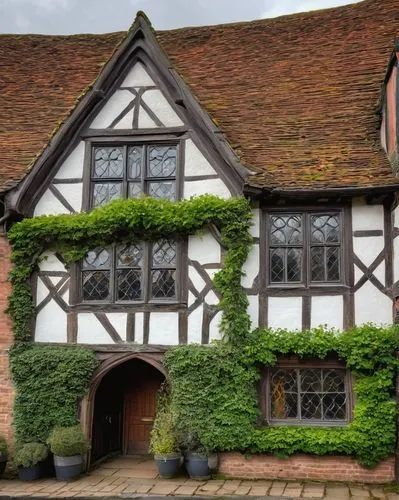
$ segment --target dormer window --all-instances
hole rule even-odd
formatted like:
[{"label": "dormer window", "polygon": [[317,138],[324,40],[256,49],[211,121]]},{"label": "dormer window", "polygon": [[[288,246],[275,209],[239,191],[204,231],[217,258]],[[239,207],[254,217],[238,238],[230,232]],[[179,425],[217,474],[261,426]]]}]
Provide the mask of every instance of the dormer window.
[{"label": "dormer window", "polygon": [[144,194],[170,200],[177,200],[178,154],[178,144],[163,144],[113,144],[95,145],[92,149],[90,195],[90,208],[98,207],[118,198],[134,198]]}]

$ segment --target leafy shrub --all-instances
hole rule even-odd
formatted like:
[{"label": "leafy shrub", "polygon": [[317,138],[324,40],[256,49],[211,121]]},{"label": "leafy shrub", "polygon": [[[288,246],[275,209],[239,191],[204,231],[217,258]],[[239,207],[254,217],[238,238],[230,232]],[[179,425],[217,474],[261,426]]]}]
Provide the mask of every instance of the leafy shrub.
[{"label": "leafy shrub", "polygon": [[7,456],[8,449],[7,442],[4,436],[0,435],[0,457],[5,456]]},{"label": "leafy shrub", "polygon": [[157,405],[155,421],[151,432],[150,447],[150,452],[156,455],[165,455],[174,453],[178,451],[177,442],[175,432],[175,416],[171,408],[170,401],[170,396],[166,387],[164,385],[157,394]]},{"label": "leafy shrub", "polygon": [[35,465],[43,461],[47,458],[48,454],[48,450],[47,446],[42,443],[32,442],[31,443],[17,444],[14,453],[13,461],[16,466],[19,467],[21,466],[27,468]]},{"label": "leafy shrub", "polygon": [[51,433],[47,441],[53,454],[57,456],[68,457],[83,454],[88,448],[86,437],[81,430],[79,425],[68,427],[55,427]]}]

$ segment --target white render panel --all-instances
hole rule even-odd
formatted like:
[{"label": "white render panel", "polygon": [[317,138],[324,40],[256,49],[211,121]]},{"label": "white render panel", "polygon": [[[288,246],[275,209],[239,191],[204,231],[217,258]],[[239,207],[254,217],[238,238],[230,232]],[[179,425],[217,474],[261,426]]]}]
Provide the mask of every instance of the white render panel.
[{"label": "white render panel", "polygon": [[217,263],[221,262],[221,249],[220,245],[214,237],[209,231],[199,234],[189,236],[188,245],[188,259],[198,261],[200,264]]},{"label": "white render panel", "polygon": [[167,100],[160,90],[156,89],[152,90],[148,90],[143,94],[142,99],[148,106],[151,110],[166,127],[182,126],[184,124],[179,117]]},{"label": "white render panel", "polygon": [[141,344],[143,343],[144,317],[144,313],[140,312],[139,312],[135,314],[135,343]]},{"label": "white render panel", "polygon": [[247,297],[248,299],[249,304],[248,309],[248,313],[250,317],[251,323],[251,328],[253,329],[258,327],[259,309],[259,296],[257,295],[252,295]]},{"label": "white render panel", "polygon": [[268,324],[269,328],[277,329],[280,328],[291,330],[302,330],[302,297],[269,297],[268,302]]},{"label": "white render panel", "polygon": [[375,259],[384,248],[384,237],[380,236],[372,237],[353,238],[353,247],[355,255],[367,266],[371,265]]},{"label": "white render panel", "polygon": [[221,340],[222,336],[220,330],[220,325],[222,317],[222,313],[220,310],[215,316],[210,323],[209,328],[209,342],[213,341],[214,340]]},{"label": "white render panel", "polygon": [[41,277],[37,277],[36,296],[36,305],[38,305],[49,295],[49,291],[40,278]]},{"label": "white render panel", "polygon": [[85,148],[85,144],[82,140],[73,150],[70,154],[65,160],[60,167],[56,174],[55,179],[83,178],[83,171]]},{"label": "white render panel", "polygon": [[210,290],[205,297],[205,302],[209,305],[217,305],[219,302],[219,300],[214,291]]},{"label": "white render panel", "polygon": [[191,197],[198,196],[205,194],[211,194],[226,199],[231,198],[231,194],[229,190],[226,186],[221,179],[209,179],[205,181],[186,181],[184,184],[184,199],[190,199]]},{"label": "white render panel", "polygon": [[249,253],[248,257],[243,267],[243,271],[245,274],[241,280],[242,286],[246,288],[251,288],[255,279],[259,272],[259,244],[254,244],[251,249]]},{"label": "white render panel", "polygon": [[189,266],[189,277],[194,287],[198,292],[202,291],[206,284],[205,282],[196,270],[191,266]]},{"label": "white render panel", "polygon": [[353,201],[352,212],[352,227],[353,231],[366,230],[384,230],[384,210],[382,205],[366,205],[363,199],[356,199]]},{"label": "white render panel", "polygon": [[143,63],[137,62],[133,67],[125,78],[121,86],[122,87],[133,87],[150,86],[154,86],[155,84],[142,64]]},{"label": "white render panel", "polygon": [[54,300],[52,300],[41,310],[40,310],[36,317],[35,334],[35,342],[67,342],[67,315],[58,305]]},{"label": "white render panel", "polygon": [[37,203],[34,210],[34,216],[45,215],[69,214],[70,212],[53,194],[48,188],[41,197]]},{"label": "white render panel", "polygon": [[67,303],[65,304],[69,304],[70,296],[70,288],[68,288],[64,294],[62,296],[63,300]]},{"label": "white render panel", "polygon": [[78,343],[93,344],[114,344],[113,340],[105,329],[102,325],[97,319],[94,314],[90,313],[78,313],[78,328],[77,341]]},{"label": "white render panel", "polygon": [[[130,91],[126,90],[116,90],[107,101],[101,109],[90,125],[90,128],[97,129],[103,129],[109,127],[113,121],[129,104],[133,100],[134,96]],[[132,128],[132,119],[130,119],[130,125],[126,128]],[[132,117],[132,110],[130,114]]]},{"label": "white render panel", "polygon": [[184,172],[185,176],[193,176],[212,175],[216,175],[216,171],[207,160],[191,139],[187,139],[185,143],[185,170]]},{"label": "white render panel", "polygon": [[[113,128],[116,129],[131,129],[133,125],[133,118],[134,108],[133,108],[128,112],[115,124]],[[131,97],[133,100],[133,96],[131,93]],[[112,123],[110,121],[109,125]]]},{"label": "white render panel", "polygon": [[139,111],[138,128],[142,129],[149,128],[157,128],[158,126],[143,108],[144,107],[140,107]]},{"label": "white render panel", "polygon": [[59,260],[53,252],[48,251],[43,253],[40,257],[39,268],[42,271],[61,271],[65,272],[65,267],[63,263]]},{"label": "white render panel", "polygon": [[313,296],[311,299],[311,327],[326,326],[329,328],[333,328],[342,331],[343,329],[343,296]]},{"label": "white render panel", "polygon": [[359,280],[364,274],[364,273],[358,268],[359,267],[354,264],[354,271],[355,285]]},{"label": "white render panel", "polygon": [[380,325],[387,325],[392,324],[393,319],[392,304],[392,300],[377,289],[371,282],[367,281],[355,294],[355,325],[361,325],[370,322]]},{"label": "white render panel", "polygon": [[385,269],[386,271],[385,261],[383,261],[374,271],[373,273],[376,278],[380,281],[382,285],[385,285]]},{"label": "white render panel", "polygon": [[193,311],[188,317],[188,343],[190,344],[194,343],[201,344],[202,340],[202,330],[203,310],[203,306],[201,305]]},{"label": "white render panel", "polygon": [[195,302],[196,298],[194,294],[190,291],[188,293],[188,306],[190,306]]},{"label": "white render panel", "polygon": [[253,209],[252,212],[253,217],[252,221],[252,225],[249,230],[250,234],[254,237],[259,237],[260,235],[260,209]]},{"label": "white render panel", "polygon": [[396,237],[393,241],[393,277],[394,283],[398,281],[399,279],[399,237]]},{"label": "white render panel", "polygon": [[206,269],[206,271],[210,278],[213,280],[215,275],[222,269],[220,268],[218,269]]},{"label": "white render panel", "polygon": [[57,184],[55,187],[64,197],[69,203],[76,212],[80,212],[82,209],[82,195],[83,183],[75,183],[73,184]]},{"label": "white render panel", "polygon": [[157,312],[151,312],[149,326],[149,344],[175,345],[179,343],[178,322],[178,313],[176,312],[165,313]]},{"label": "white render panel", "polygon": [[54,286],[56,286],[62,278],[57,276],[50,276],[48,277],[51,282]]},{"label": "white render panel", "polygon": [[108,319],[119,335],[123,341],[126,341],[126,331],[127,317],[127,313],[107,313],[106,315]]}]

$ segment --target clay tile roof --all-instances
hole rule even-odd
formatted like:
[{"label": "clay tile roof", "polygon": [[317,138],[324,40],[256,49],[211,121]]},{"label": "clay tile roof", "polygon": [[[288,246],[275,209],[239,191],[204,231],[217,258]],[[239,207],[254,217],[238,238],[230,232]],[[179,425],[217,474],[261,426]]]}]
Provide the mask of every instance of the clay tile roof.
[{"label": "clay tile roof", "polygon": [[[221,130],[241,160],[254,174],[247,180],[250,185],[283,188],[312,188],[365,187],[398,183],[379,144],[379,127],[378,104],[382,84],[399,26],[399,5],[397,0],[366,0],[359,3],[333,9],[250,22],[157,32],[158,41],[195,96]],[[91,84],[125,34],[116,33],[108,35],[56,36],[0,36],[0,188],[10,186],[21,179],[37,155],[46,144],[55,126],[64,119],[86,87]]]}]

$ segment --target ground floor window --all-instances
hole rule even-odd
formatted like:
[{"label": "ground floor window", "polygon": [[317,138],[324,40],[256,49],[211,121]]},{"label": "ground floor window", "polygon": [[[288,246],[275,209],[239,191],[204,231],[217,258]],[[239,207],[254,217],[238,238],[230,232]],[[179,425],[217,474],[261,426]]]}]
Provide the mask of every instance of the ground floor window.
[{"label": "ground floor window", "polygon": [[266,420],[272,424],[313,425],[337,425],[346,423],[349,419],[350,405],[350,399],[349,395],[350,385],[348,373],[345,369],[337,367],[291,366],[278,366],[267,370],[262,388],[262,398]]}]

